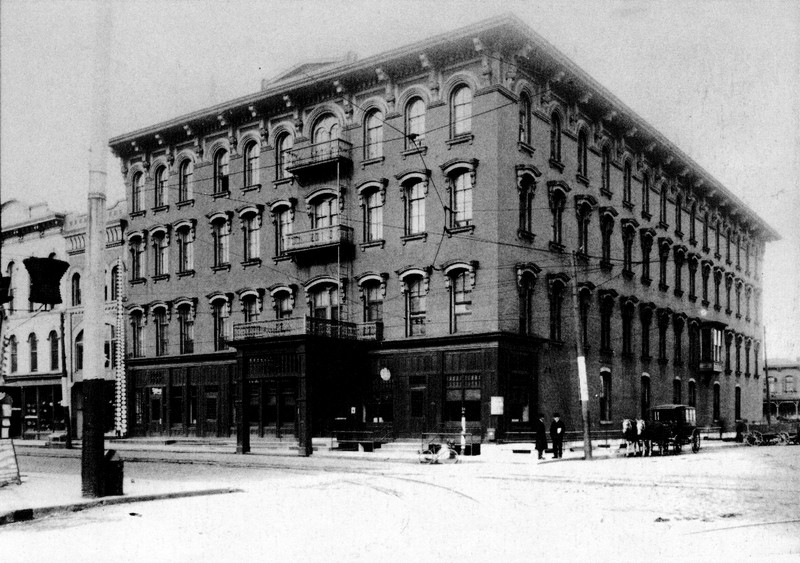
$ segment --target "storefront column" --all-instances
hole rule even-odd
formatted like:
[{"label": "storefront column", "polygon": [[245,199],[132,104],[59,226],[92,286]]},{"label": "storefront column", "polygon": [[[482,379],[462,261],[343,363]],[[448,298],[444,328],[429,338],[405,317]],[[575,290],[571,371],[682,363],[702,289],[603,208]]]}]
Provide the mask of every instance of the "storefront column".
[{"label": "storefront column", "polygon": [[249,406],[250,397],[249,370],[248,359],[240,348],[237,352],[237,358],[239,381],[239,396],[236,402],[237,424],[237,443],[236,454],[245,454],[250,452],[250,435]]}]

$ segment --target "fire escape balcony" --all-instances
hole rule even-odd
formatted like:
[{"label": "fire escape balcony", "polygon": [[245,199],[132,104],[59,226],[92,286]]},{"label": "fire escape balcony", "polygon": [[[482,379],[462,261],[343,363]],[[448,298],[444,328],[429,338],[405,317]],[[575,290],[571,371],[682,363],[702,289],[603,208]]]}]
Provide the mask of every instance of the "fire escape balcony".
[{"label": "fire escape balcony", "polygon": [[284,319],[257,321],[238,323],[233,326],[233,341],[257,339],[265,339],[288,336],[302,336],[307,335],[346,340],[378,340],[382,338],[382,323],[365,323],[361,325],[343,321],[324,319],[305,316]]},{"label": "fire escape balcony", "polygon": [[338,164],[341,172],[349,172],[352,167],[352,144],[339,138],[329,141],[308,145],[296,147],[286,152],[288,162],[286,167],[287,171],[300,178],[320,175],[335,172]]},{"label": "fire escape balcony", "polygon": [[283,255],[291,255],[324,248],[342,246],[351,246],[353,242],[353,228],[343,225],[335,225],[294,233],[283,235]]}]

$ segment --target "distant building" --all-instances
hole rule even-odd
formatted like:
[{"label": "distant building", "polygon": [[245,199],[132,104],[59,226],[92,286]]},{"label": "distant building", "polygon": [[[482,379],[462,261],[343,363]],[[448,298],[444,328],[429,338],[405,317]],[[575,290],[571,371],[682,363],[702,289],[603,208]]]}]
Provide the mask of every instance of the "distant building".
[{"label": "distant building", "polygon": [[778,359],[768,360],[769,380],[769,401],[767,397],[766,378],[764,388],[764,415],[768,412],[774,417],[785,420],[800,420],[800,392],[798,388],[800,384],[800,357],[795,360]]},{"label": "distant building", "polygon": [[[552,46],[514,17],[499,17],[359,61],[298,67],[247,96],[113,138],[109,144],[121,160],[129,200],[128,261],[129,382],[132,390],[132,433],[229,436],[239,424],[243,435],[294,435],[301,441],[348,426],[412,437],[434,429],[460,430],[462,415],[470,431],[488,438],[510,431],[531,431],[536,412],[561,412],[571,430],[581,425],[575,349],[576,323],[585,340],[593,427],[618,427],[621,418],[644,416],[659,402],[696,405],[700,425],[760,416],[761,263],[766,242],[777,239],[776,232],[702,168]],[[578,322],[572,314],[571,290],[578,283]]]},{"label": "distant building", "polygon": [[[2,205],[2,273],[11,277],[12,301],[5,305],[6,319],[3,325],[3,360],[0,372],[0,386],[13,397],[11,437],[42,438],[66,431],[66,414],[69,407],[75,436],[80,436],[82,428],[82,397],[81,390],[83,355],[82,316],[84,271],[83,266],[87,219],[86,214],[68,214],[50,210],[46,204],[29,205],[13,200]],[[124,263],[121,259],[127,211],[124,200],[108,210],[106,235],[106,323],[108,327],[108,340],[106,344],[109,409],[106,413],[106,430],[113,431],[115,427],[114,411],[115,379],[124,377],[124,372],[115,370],[113,364],[114,352],[121,347],[120,358],[124,350],[124,335],[118,331],[117,303],[121,311],[122,302],[119,290],[126,286],[113,284],[114,276],[123,279]],[[58,258],[71,264],[61,281],[62,304],[50,308],[28,302],[30,280],[22,261],[29,256]]]}]

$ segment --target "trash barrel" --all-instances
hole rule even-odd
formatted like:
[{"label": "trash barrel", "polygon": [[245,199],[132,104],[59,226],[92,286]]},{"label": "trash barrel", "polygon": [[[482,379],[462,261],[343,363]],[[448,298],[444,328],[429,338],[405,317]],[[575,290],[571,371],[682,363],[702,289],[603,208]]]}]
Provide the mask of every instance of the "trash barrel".
[{"label": "trash barrel", "polygon": [[106,452],[104,459],[104,496],[118,496],[123,495],[123,485],[124,463],[115,450],[111,449]]}]

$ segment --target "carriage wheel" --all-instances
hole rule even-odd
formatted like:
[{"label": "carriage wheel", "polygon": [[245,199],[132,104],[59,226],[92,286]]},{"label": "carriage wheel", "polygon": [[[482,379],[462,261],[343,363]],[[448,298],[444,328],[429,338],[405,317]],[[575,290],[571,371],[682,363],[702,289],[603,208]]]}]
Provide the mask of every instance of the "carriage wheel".
[{"label": "carriage wheel", "polygon": [[784,432],[780,432],[778,436],[778,444],[783,446],[788,445],[790,440],[789,437],[788,433]]},{"label": "carriage wheel", "polygon": [[754,446],[758,444],[757,438],[754,434],[750,433],[747,433],[744,437],[744,443],[748,445],[749,446]]},{"label": "carriage wheel", "polygon": [[696,430],[695,430],[692,435],[692,448],[691,448],[693,453],[697,453],[700,449],[701,445],[701,440],[700,433]]}]

